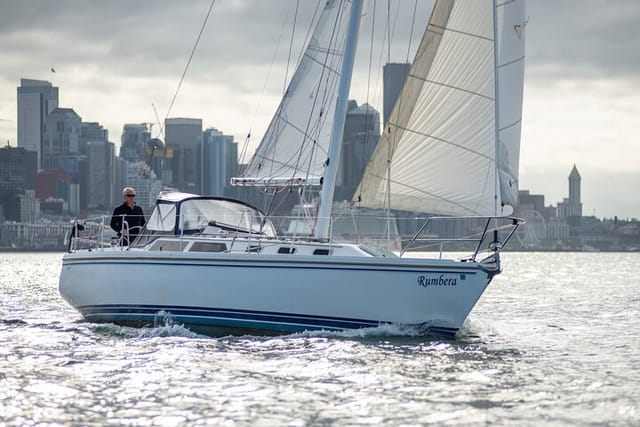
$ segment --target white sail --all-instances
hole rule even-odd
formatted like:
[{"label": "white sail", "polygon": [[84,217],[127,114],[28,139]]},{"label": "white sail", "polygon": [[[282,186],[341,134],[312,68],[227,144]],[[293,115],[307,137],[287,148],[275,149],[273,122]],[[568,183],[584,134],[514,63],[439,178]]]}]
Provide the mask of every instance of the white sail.
[{"label": "white sail", "polygon": [[[499,206],[498,214],[509,214],[517,196],[517,185],[524,60],[524,0],[509,1],[479,0],[470,1],[440,0],[435,4],[429,24],[418,50],[403,89],[354,199],[359,205],[384,208],[390,196],[390,208],[448,215],[493,215]],[[496,172],[499,168],[500,181],[496,182]],[[496,169],[495,156],[501,158]],[[496,108],[496,91],[500,100]],[[494,50],[500,53],[495,61]],[[494,33],[494,15],[497,26]],[[497,186],[502,189],[495,195]],[[495,143],[499,134],[500,144]]]},{"label": "white sail", "polygon": [[234,185],[282,186],[287,185],[319,184],[319,178],[323,175],[335,110],[335,95],[339,79],[351,2],[333,0],[327,1],[309,43],[278,108],[262,140],[242,177],[231,179]]}]

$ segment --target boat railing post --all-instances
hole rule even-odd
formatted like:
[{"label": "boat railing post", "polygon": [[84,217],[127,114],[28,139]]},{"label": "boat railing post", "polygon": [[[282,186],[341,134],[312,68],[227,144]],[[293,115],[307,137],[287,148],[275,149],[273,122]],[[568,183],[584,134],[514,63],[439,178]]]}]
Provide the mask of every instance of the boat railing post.
[{"label": "boat railing post", "polygon": [[103,235],[105,219],[105,216],[101,216],[98,228],[98,235],[96,239],[96,250],[100,249],[98,248],[103,248]]},{"label": "boat railing post", "polygon": [[440,249],[439,258],[442,259],[443,255],[444,241],[441,241],[440,244]]},{"label": "boat railing post", "polygon": [[181,213],[179,216],[180,235],[180,246],[182,249],[184,242],[183,244],[184,230],[184,225],[183,216]]},{"label": "boat railing post", "polygon": [[122,234],[122,238],[121,251],[124,246],[125,238],[126,240],[127,245],[127,249],[130,243],[129,236],[129,229],[128,222],[123,220],[122,228],[123,230]]}]

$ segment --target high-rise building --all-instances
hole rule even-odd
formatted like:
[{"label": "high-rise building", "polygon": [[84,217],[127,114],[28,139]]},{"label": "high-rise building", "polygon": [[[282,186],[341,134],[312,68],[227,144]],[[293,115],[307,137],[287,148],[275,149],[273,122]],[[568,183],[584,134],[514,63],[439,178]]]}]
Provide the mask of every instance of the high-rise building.
[{"label": "high-rise building", "polygon": [[87,155],[87,145],[89,142],[104,141],[104,142],[108,141],[108,130],[103,128],[104,127],[97,122],[82,122],[81,126],[79,144],[79,151],[83,154]]},{"label": "high-rise building", "polygon": [[41,167],[44,169],[59,169],[63,168],[63,163],[68,157],[79,153],[79,145],[81,130],[81,119],[72,108],[56,108],[46,118],[44,129],[44,135],[41,156]]},{"label": "high-rise building", "polygon": [[383,123],[386,125],[396,102],[400,94],[405,81],[409,73],[411,65],[410,63],[387,63],[383,68]]},{"label": "high-rise building", "polygon": [[21,194],[28,189],[35,189],[35,176],[37,172],[37,152],[27,150],[24,148],[7,146],[0,149],[0,200],[7,195],[16,195]]},{"label": "high-rise building", "polygon": [[15,220],[19,220],[20,216],[19,211],[19,197],[24,194],[28,190],[35,189],[35,178],[37,171],[37,153],[34,151],[29,151],[24,148],[8,147],[0,148],[0,223],[5,218]]},{"label": "high-rise building", "polygon": [[113,143],[104,141],[89,141],[86,146],[87,154],[87,181],[85,185],[87,189],[87,197],[86,208],[92,210],[101,210],[110,209],[114,203],[113,194],[113,188],[115,184],[115,147]]},{"label": "high-rise building", "polygon": [[42,169],[42,148],[44,140],[44,129],[47,117],[52,111],[58,107],[58,87],[54,87],[51,83],[47,81],[28,79],[21,79],[20,85],[17,89],[17,125],[18,147],[37,153],[37,165],[38,169]]},{"label": "high-rise building", "polygon": [[200,193],[200,178],[198,174],[200,167],[199,151],[198,148],[202,138],[202,119],[186,118],[169,118],[165,120],[165,142],[168,148],[173,151],[172,168],[173,186],[182,191],[196,193]]},{"label": "high-rise building", "polygon": [[237,143],[233,141],[233,136],[226,135],[214,128],[209,128],[203,132],[201,150],[201,193],[209,195],[217,195],[221,196],[225,195],[225,190],[229,185],[231,177],[236,174],[238,166],[238,152]]},{"label": "high-rise building", "polygon": [[124,124],[123,131],[121,138],[120,157],[131,162],[144,161],[145,159],[145,145],[151,138],[151,133],[147,124]]},{"label": "high-rise building", "polygon": [[[127,162],[125,171],[126,175],[124,186],[129,186],[135,188],[136,192],[136,204],[141,206],[147,218],[150,215],[158,195],[162,189],[162,184],[153,171],[145,162]],[[118,201],[122,200],[119,197]]]},{"label": "high-rise building", "polygon": [[366,103],[358,106],[356,100],[350,100],[348,104],[343,136],[343,141],[334,200],[350,200],[359,184],[367,164],[378,142],[380,134],[379,112]]}]

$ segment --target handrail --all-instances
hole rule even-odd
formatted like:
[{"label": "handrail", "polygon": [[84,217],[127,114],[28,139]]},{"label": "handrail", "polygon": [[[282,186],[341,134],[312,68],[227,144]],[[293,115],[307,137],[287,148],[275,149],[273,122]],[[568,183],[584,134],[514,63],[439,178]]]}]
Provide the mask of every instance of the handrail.
[{"label": "handrail", "polygon": [[[334,227],[334,217],[330,223],[332,236],[328,241],[329,245],[345,242],[360,244],[370,248],[382,250],[389,249],[401,257],[406,255],[408,251],[423,250],[442,252],[446,250],[462,250],[470,255],[464,259],[475,260],[480,252],[500,250],[512,237],[521,223],[522,219],[511,217],[473,216],[463,217],[437,217],[421,218],[411,217],[412,221],[421,220],[419,229],[402,248],[398,246],[400,235],[396,229],[393,236],[379,236],[376,221],[359,223],[351,230],[342,226]],[[161,235],[174,235],[176,229],[159,230],[142,227],[131,227],[127,221],[122,221],[120,235],[117,239],[109,226],[110,216],[105,215],[97,218],[78,219],[74,220],[67,247],[68,252],[72,252],[79,249],[102,250],[107,247],[118,247],[122,250],[128,250],[133,247],[141,247],[148,244]],[[312,236],[292,235],[282,233],[272,236],[257,234],[255,229],[242,229],[219,219],[207,218],[207,225],[211,225],[225,231],[224,236],[233,239],[240,238],[258,241],[266,239],[305,241],[320,241]],[[203,230],[185,230],[181,225],[189,222],[185,215],[177,215],[175,223],[179,225],[176,236],[182,241],[192,235],[216,238],[222,235],[214,233],[208,234]],[[290,221],[295,221],[295,216],[272,217],[279,220],[281,229],[286,231]],[[141,232],[136,233],[138,239],[132,239],[130,234],[136,228],[142,228]],[[362,219],[370,221],[379,217],[363,214]],[[498,233],[498,238],[487,238],[491,233]],[[454,221],[462,223],[453,225],[445,223]]]},{"label": "handrail", "polygon": [[[495,234],[494,241],[489,245],[489,249],[495,251],[499,251],[511,238],[521,223],[525,222],[521,219],[512,217],[488,216],[465,216],[461,217],[429,217],[403,248],[399,255],[401,257],[418,242],[427,242],[431,241],[440,243],[440,252],[444,251],[443,247],[445,242],[477,242],[473,254],[467,259],[475,260],[482,248],[488,234],[492,232]],[[482,232],[477,236],[473,237],[445,238],[441,237],[433,238],[419,238],[434,221],[462,221],[464,220],[480,220],[484,221]],[[498,232],[506,229],[510,230],[501,243],[498,239]],[[502,225],[498,225],[499,222],[504,222],[509,220],[510,224]],[[497,224],[493,227],[489,228],[493,220]]]}]

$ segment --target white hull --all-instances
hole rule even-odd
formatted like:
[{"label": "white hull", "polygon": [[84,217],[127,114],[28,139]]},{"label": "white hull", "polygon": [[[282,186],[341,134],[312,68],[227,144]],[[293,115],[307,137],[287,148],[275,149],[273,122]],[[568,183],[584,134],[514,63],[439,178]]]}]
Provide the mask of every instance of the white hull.
[{"label": "white hull", "polygon": [[89,321],[152,324],[168,312],[175,322],[197,330],[208,328],[236,328],[288,332],[319,329],[334,330],[369,327],[387,323],[410,325],[426,325],[434,331],[453,334],[459,329],[487,286],[492,274],[480,263],[433,259],[362,257],[326,257],[279,254],[218,253],[152,252],[134,249],[126,250],[82,251],[65,254],[60,280],[60,294]]}]

